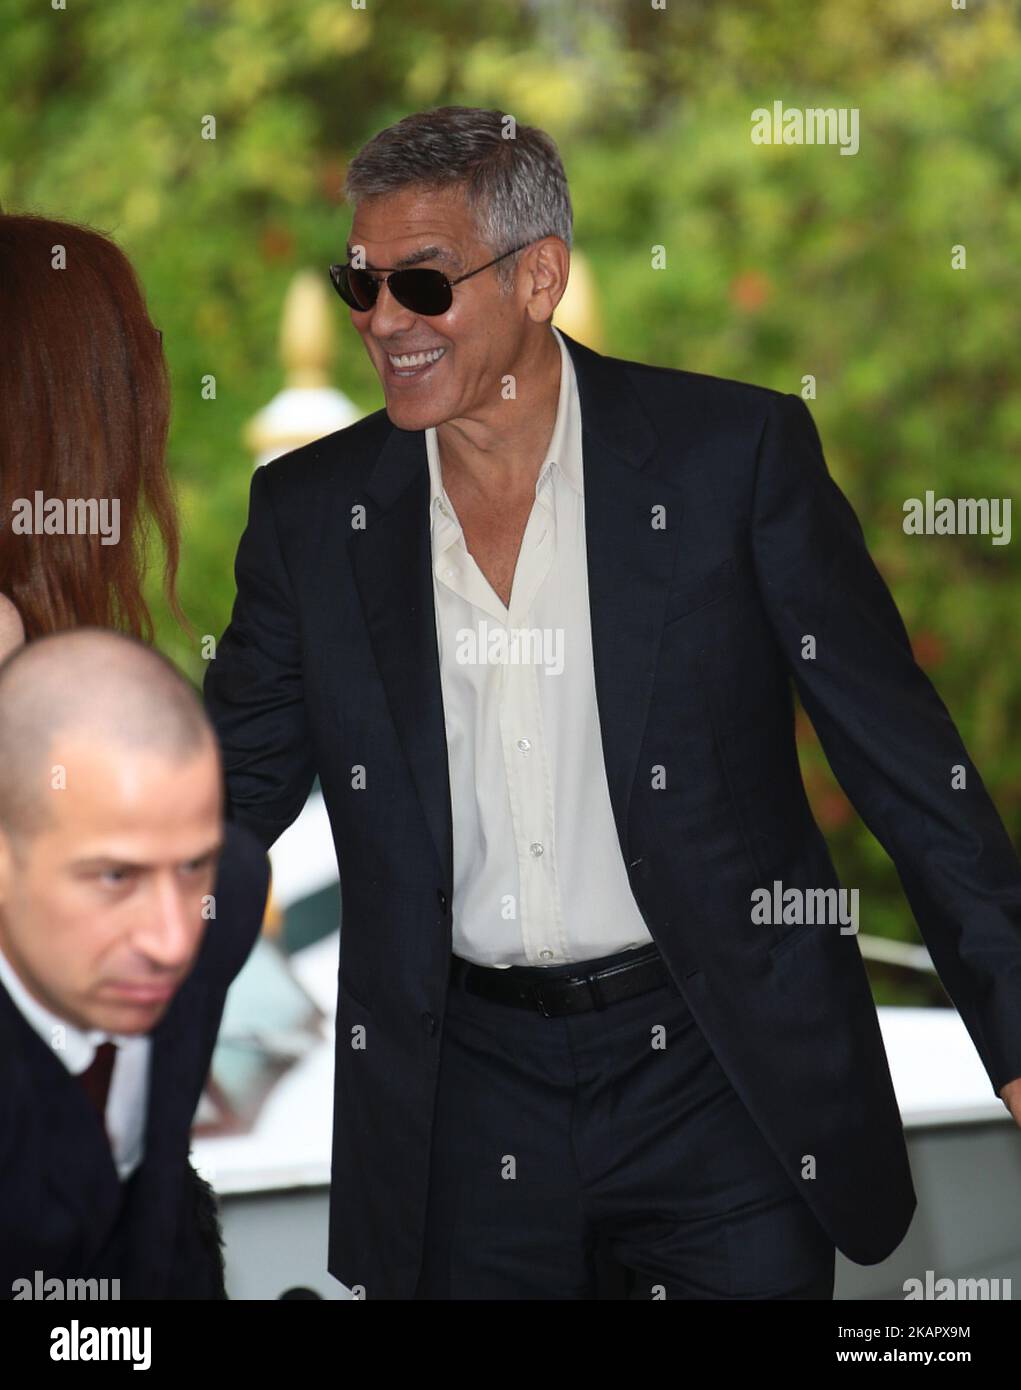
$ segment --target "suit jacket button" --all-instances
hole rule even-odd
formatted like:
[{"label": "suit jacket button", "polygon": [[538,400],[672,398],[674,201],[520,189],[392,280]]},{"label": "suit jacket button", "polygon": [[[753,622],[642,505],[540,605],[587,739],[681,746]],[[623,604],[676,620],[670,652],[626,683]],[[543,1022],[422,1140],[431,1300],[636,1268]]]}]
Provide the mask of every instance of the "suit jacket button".
[{"label": "suit jacket button", "polygon": [[447,897],[445,893],[442,889],[437,889],[437,897],[442,910],[446,911],[447,907]]},{"label": "suit jacket button", "polygon": [[431,1012],[427,1012],[422,1015],[422,1021],[425,1032],[430,1036],[435,1034],[437,1023],[435,1016]]}]

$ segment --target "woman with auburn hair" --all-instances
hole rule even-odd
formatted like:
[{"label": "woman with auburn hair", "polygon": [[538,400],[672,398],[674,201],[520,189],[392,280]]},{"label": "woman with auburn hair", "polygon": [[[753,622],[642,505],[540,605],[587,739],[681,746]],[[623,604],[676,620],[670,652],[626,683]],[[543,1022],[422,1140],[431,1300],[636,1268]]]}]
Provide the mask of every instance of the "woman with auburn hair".
[{"label": "woman with auburn hair", "polygon": [[[180,545],[177,512],[165,460],[171,393],[160,333],[150,321],[140,283],[127,257],[108,237],[90,227],[41,217],[0,213],[0,661],[24,642],[80,626],[115,628],[151,644],[154,626],[142,592],[153,522],[164,549],[163,587],[170,609],[185,631],[192,633],[175,594]],[[188,1162],[183,1208],[209,1269],[189,1274],[198,1281],[189,1297],[226,1298],[222,1240],[215,1193]],[[228,859],[241,854],[237,827],[233,827],[218,869],[215,892],[222,913],[251,911],[227,874]],[[82,519],[108,521],[114,515],[117,525],[82,525]]]},{"label": "woman with auburn hair", "polygon": [[[153,521],[164,548],[164,590],[173,615],[188,629],[175,592],[180,543],[177,514],[164,458],[170,411],[169,380],[159,331],[150,322],[141,286],[127,257],[107,236],[86,226],[36,216],[0,213],[0,657],[22,641],[81,625],[117,628],[151,643],[154,627],[142,591]],[[98,517],[116,518],[116,526],[95,526]]]}]

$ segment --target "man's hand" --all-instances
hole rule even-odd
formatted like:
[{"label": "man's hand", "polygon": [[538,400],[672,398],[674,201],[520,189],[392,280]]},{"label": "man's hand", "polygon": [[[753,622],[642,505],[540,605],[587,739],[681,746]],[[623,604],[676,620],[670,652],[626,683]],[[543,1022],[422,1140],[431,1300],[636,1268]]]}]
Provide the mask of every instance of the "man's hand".
[{"label": "man's hand", "polygon": [[1001,1088],[999,1094],[1008,1108],[1016,1124],[1021,1128],[1021,1076],[1008,1083]]}]

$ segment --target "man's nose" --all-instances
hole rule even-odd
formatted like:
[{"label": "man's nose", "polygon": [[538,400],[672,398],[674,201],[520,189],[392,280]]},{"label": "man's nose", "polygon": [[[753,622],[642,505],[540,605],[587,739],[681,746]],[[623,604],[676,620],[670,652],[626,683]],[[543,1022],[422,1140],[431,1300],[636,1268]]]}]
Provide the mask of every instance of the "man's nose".
[{"label": "man's nose", "polygon": [[135,945],[154,963],[168,969],[179,969],[190,961],[196,940],[202,929],[201,905],[193,890],[186,889],[173,874],[157,877],[144,919],[134,936]]},{"label": "man's nose", "polygon": [[416,315],[398,302],[390,292],[388,284],[381,282],[376,302],[371,311],[370,329],[377,339],[390,339],[396,334],[407,330],[415,320]]}]

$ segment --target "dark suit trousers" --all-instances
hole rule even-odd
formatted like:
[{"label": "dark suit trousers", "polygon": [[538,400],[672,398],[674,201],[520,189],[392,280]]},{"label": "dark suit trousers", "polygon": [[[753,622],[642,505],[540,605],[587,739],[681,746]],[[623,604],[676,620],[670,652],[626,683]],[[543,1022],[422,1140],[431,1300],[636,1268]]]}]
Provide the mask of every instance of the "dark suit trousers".
[{"label": "dark suit trousers", "polygon": [[[707,1299],[832,1299],[834,1246],[767,1144],[717,1062],[673,982],[606,1008],[557,1019],[473,996],[451,983],[445,1016],[433,1139],[424,1259],[416,1297],[428,1299],[584,1299],[605,1297]],[[577,965],[542,972],[570,973]]]}]

